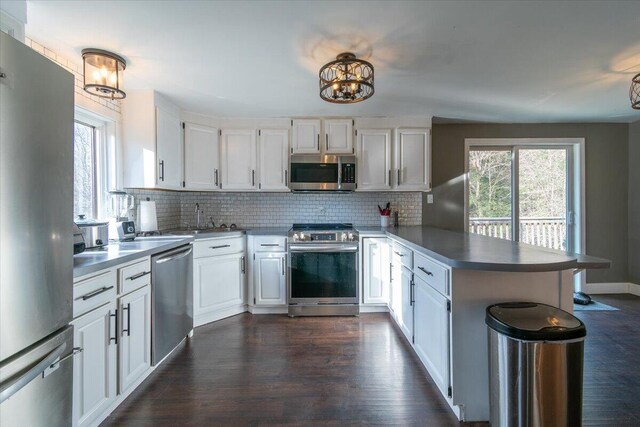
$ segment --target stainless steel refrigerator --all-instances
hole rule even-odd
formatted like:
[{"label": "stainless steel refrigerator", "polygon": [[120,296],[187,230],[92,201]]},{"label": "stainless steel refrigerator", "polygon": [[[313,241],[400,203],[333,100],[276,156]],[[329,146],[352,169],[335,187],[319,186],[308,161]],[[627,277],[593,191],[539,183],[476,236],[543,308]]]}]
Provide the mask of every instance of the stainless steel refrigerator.
[{"label": "stainless steel refrigerator", "polygon": [[69,324],[72,319],[73,259],[72,223],[73,219],[73,127],[74,105],[73,75],[51,61],[0,31],[0,426],[71,426],[73,365],[73,329]]}]

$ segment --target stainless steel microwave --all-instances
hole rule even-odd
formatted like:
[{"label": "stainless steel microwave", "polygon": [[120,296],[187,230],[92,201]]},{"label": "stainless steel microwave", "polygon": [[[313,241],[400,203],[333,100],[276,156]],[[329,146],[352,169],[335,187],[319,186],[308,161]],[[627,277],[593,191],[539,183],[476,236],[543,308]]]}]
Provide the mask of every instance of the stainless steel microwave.
[{"label": "stainless steel microwave", "polygon": [[290,162],[290,189],[294,191],[353,191],[357,188],[356,179],[356,156],[352,155],[292,155]]}]

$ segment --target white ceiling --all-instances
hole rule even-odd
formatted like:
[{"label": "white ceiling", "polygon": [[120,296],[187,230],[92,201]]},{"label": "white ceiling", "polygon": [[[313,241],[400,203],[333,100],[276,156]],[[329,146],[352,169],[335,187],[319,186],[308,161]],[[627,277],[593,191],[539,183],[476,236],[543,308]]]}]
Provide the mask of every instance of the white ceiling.
[{"label": "white ceiling", "polygon": [[[224,116],[436,116],[475,121],[516,122],[595,121],[628,122],[640,119],[640,111],[631,110],[628,94],[632,76],[640,70],[640,2],[397,2],[317,2],[95,1],[28,1],[27,35],[79,63],[82,48],[95,47],[114,51],[128,59],[124,89],[154,88],[188,111]],[[318,95],[318,69],[342,51],[352,51],[374,63],[376,93],[371,99],[355,105],[336,105],[323,102]]]}]

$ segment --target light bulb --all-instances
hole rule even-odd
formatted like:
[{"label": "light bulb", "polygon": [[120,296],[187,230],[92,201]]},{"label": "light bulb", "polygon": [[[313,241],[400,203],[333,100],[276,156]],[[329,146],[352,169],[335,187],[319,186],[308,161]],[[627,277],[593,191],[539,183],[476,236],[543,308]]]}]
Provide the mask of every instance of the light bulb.
[{"label": "light bulb", "polygon": [[110,79],[109,79],[111,84],[114,85],[117,83],[117,74],[118,73],[114,72],[110,74]]},{"label": "light bulb", "polygon": [[103,66],[100,71],[102,76],[102,77],[106,78],[108,76],[108,72],[106,68],[106,67]]}]

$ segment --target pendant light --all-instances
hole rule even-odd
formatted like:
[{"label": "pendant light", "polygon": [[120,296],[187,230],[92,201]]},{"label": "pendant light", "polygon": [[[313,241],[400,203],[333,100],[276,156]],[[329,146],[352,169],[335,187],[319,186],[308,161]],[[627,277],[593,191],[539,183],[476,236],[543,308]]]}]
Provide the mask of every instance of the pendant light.
[{"label": "pendant light", "polygon": [[629,94],[630,99],[632,108],[635,109],[640,110],[640,72],[633,77],[632,82],[630,89]]},{"label": "pendant light", "polygon": [[122,89],[122,74],[126,67],[126,61],[118,55],[111,52],[99,49],[89,48],[82,50],[83,64],[84,90],[91,94],[110,99],[122,99],[126,97],[126,93]]},{"label": "pendant light", "polygon": [[352,53],[346,52],[338,55],[334,61],[328,63],[321,68],[319,74],[319,79],[320,97],[327,102],[342,104],[347,104],[360,102],[369,98],[374,94],[374,68],[372,64],[366,61],[359,59]]}]

